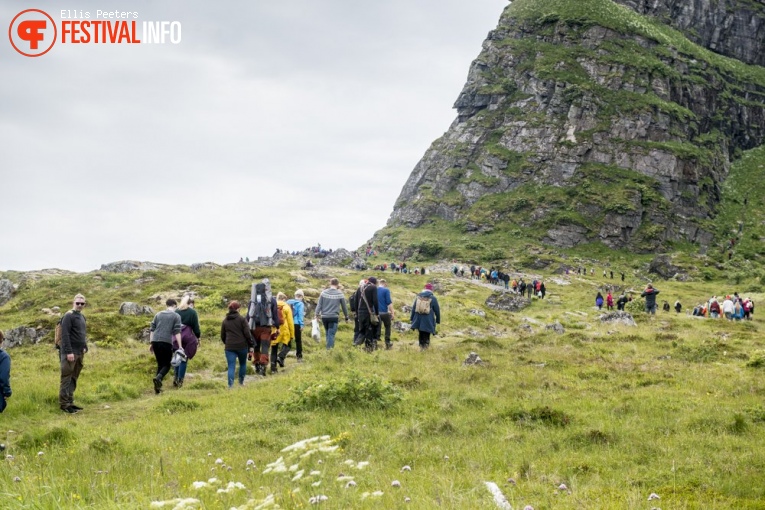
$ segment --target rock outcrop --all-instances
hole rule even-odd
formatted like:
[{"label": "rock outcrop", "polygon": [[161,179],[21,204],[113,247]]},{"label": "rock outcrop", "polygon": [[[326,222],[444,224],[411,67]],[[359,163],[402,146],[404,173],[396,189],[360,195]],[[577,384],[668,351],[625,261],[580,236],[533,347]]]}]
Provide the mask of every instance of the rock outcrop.
[{"label": "rock outcrop", "polygon": [[10,280],[4,279],[0,279],[0,306],[2,306],[8,302],[13,296],[17,290],[17,286],[13,284]]},{"label": "rock outcrop", "polygon": [[121,315],[129,315],[133,316],[148,315],[154,315],[154,311],[150,306],[146,306],[140,305],[136,303],[130,302],[123,302],[120,307],[118,313]]},{"label": "rock outcrop", "polygon": [[127,261],[120,261],[104,264],[102,264],[100,270],[106,272],[119,273],[123,273],[137,271],[144,271],[161,269],[164,265],[155,263],[125,260]]},{"label": "rock outcrop", "polygon": [[[521,227],[527,235],[554,246],[569,247],[595,241],[611,247],[651,253],[673,241],[689,241],[705,246],[713,242],[710,227],[732,159],[742,151],[761,145],[765,136],[765,68],[751,64],[765,64],[765,6],[749,0],[584,0],[562,2],[555,0],[515,0],[504,12],[497,28],[489,33],[480,55],[472,64],[465,87],[455,103],[457,118],[444,136],[433,143],[405,183],[387,227],[419,227],[437,220],[455,222],[466,235]],[[383,249],[395,236],[385,237],[384,230],[375,239]]]},{"label": "rock outcrop", "polygon": [[512,312],[517,312],[522,310],[531,304],[530,300],[520,295],[508,292],[495,292],[487,298],[485,303],[487,307],[497,310]]},{"label": "rock outcrop", "polygon": [[20,326],[11,330],[4,332],[4,339],[1,345],[3,349],[18,347],[24,345],[33,345],[39,343],[50,330],[38,329],[24,326]]}]

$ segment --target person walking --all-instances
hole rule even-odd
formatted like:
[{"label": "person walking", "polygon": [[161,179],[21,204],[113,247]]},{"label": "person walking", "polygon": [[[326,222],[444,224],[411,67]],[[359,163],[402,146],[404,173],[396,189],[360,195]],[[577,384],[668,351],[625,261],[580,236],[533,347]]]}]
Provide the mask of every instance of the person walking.
[{"label": "person walking", "polygon": [[271,373],[274,374],[278,372],[277,364],[284,369],[286,357],[290,349],[290,343],[295,339],[294,320],[291,308],[287,301],[287,296],[280,291],[277,295],[277,309],[281,316],[280,325],[277,338],[271,342]]},{"label": "person walking", "polygon": [[655,315],[656,309],[656,296],[660,291],[653,288],[652,284],[648,284],[645,290],[641,293],[641,297],[645,298],[645,311],[650,314]]},{"label": "person walking", "polygon": [[606,302],[607,310],[609,311],[613,311],[614,307],[614,300],[611,291],[608,291],[606,298]]},{"label": "person walking", "polygon": [[362,290],[367,283],[367,279],[361,279],[357,288],[351,296],[350,295],[349,302],[350,310],[353,317],[354,324],[353,337],[353,346],[357,346],[364,342],[364,339],[360,332],[358,313],[358,305],[360,302]]},{"label": "person walking", "polygon": [[323,322],[326,334],[326,347],[328,350],[334,348],[335,337],[338,327],[340,312],[341,308],[346,322],[349,320],[346,302],[344,295],[338,288],[340,281],[336,278],[330,279],[330,287],[321,292],[315,312],[315,317]]},{"label": "person walking", "polygon": [[377,347],[377,343],[375,337],[378,325],[380,321],[379,317],[377,281],[376,277],[372,276],[367,279],[367,283],[364,287],[360,289],[359,300],[357,304],[357,315],[359,323],[359,334],[364,340],[364,347],[367,352],[373,352]]},{"label": "person walking", "polygon": [[[7,399],[12,396],[12,391],[10,383],[11,359],[7,352],[0,347],[0,413],[4,412],[7,406]],[[1,330],[0,333],[0,344],[3,344],[4,336]]]},{"label": "person walking", "polygon": [[294,294],[294,298],[287,301],[288,303],[294,311],[293,315],[294,333],[296,352],[296,358],[298,363],[301,363],[303,359],[302,338],[302,331],[304,327],[305,313],[304,292],[302,289],[298,289]]},{"label": "person walking", "polygon": [[384,325],[385,331],[384,337],[386,350],[392,349],[391,332],[391,322],[394,317],[393,305],[390,291],[386,279],[380,279],[377,293],[379,312],[379,322],[376,328],[375,340],[380,341],[382,334],[382,328]]},{"label": "person walking", "polygon": [[595,304],[598,309],[598,310],[602,310],[602,307],[604,303],[604,299],[601,293],[599,292],[598,291],[595,300]]},{"label": "person walking", "polygon": [[86,320],[82,312],[86,304],[86,298],[81,294],[77,294],[73,301],[73,309],[65,313],[61,321],[60,363],[61,367],[61,373],[59,397],[59,405],[62,411],[71,414],[79,412],[82,408],[74,404],[74,395],[80,374],[83,367],[84,355],[88,350],[87,345]]},{"label": "person walking", "polygon": [[433,293],[433,284],[427,283],[424,287],[423,291],[418,294],[413,303],[410,319],[411,325],[411,329],[419,332],[418,340],[420,348],[423,351],[430,347],[430,335],[436,335],[437,331],[436,328],[441,320],[440,308],[437,299]]},{"label": "person walking", "polygon": [[617,310],[621,311],[625,311],[626,302],[627,304],[628,300],[627,296],[623,293],[622,293],[617,301]]},{"label": "person walking", "polygon": [[163,380],[166,374],[170,372],[173,353],[173,341],[177,342],[178,345],[182,345],[181,334],[181,316],[176,312],[177,306],[177,301],[171,298],[166,301],[167,309],[156,314],[151,324],[150,331],[150,335],[151,351],[154,353],[157,365],[157,372],[153,380],[155,394],[162,393]]},{"label": "person walking", "polygon": [[243,386],[247,368],[248,352],[251,357],[253,355],[255,343],[247,320],[239,313],[240,303],[233,299],[228,306],[228,312],[221,325],[221,331],[220,336],[224,346],[224,351],[227,363],[228,388],[232,388],[234,383],[236,362],[239,361],[238,383]]},{"label": "person walking", "polygon": [[255,351],[253,357],[253,362],[257,374],[265,377],[271,349],[271,342],[277,339],[280,325],[277,301],[272,294],[270,280],[265,278],[259,283],[253,284],[250,302],[246,319],[249,324],[255,344]]},{"label": "person walking", "polygon": [[[196,354],[201,336],[201,332],[198,315],[194,307],[194,298],[188,294],[183,296],[177,312],[181,319],[181,347],[185,355],[185,359],[181,361],[180,365],[174,368],[174,376],[173,385],[178,388],[182,387],[186,373],[188,361],[192,359]],[[174,341],[172,349],[177,350],[179,346]]]}]

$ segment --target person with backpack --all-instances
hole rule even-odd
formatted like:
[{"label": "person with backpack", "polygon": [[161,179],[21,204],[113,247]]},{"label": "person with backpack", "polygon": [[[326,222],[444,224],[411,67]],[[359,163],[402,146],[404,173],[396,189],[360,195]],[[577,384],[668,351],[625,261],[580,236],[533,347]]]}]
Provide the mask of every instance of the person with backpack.
[{"label": "person with backpack", "polygon": [[602,310],[602,307],[604,303],[604,299],[601,293],[599,292],[598,291],[595,300],[595,306],[599,309],[597,310]]},{"label": "person with backpack", "polygon": [[617,301],[617,310],[621,311],[625,311],[626,302],[627,304],[628,300],[627,296],[623,293],[622,293]]},{"label": "person with backpack", "polygon": [[364,338],[360,334],[360,330],[358,316],[358,305],[361,299],[361,291],[367,283],[366,279],[359,280],[359,285],[352,295],[350,296],[349,303],[352,316],[354,320],[353,345],[357,346],[364,342]]},{"label": "person with backpack", "polygon": [[165,376],[170,371],[173,354],[173,346],[174,340],[178,345],[182,345],[181,334],[181,316],[176,312],[177,306],[177,301],[171,298],[166,301],[167,309],[156,314],[151,324],[150,331],[150,335],[151,351],[154,353],[157,365],[157,372],[153,380],[155,394],[162,393],[163,380]]},{"label": "person with backpack", "polygon": [[708,303],[709,317],[715,319],[719,318],[721,310],[720,304],[715,296],[713,296]]},{"label": "person with backpack", "polygon": [[274,374],[278,372],[277,365],[284,368],[286,357],[290,349],[290,344],[295,338],[294,320],[291,306],[287,302],[287,296],[280,291],[277,295],[277,312],[279,316],[280,325],[277,338],[272,341],[271,346],[271,373]]},{"label": "person with backpack", "polygon": [[417,295],[413,304],[410,319],[412,330],[416,330],[420,333],[418,339],[420,348],[423,352],[430,346],[430,336],[436,334],[436,326],[440,324],[441,316],[438,301],[432,291],[434,286],[430,283],[428,283],[424,286],[424,290]]},{"label": "person with backpack", "polygon": [[359,336],[364,339],[364,351],[371,352],[377,349],[376,333],[380,320],[379,313],[377,279],[373,276],[367,278],[367,282],[365,286],[359,289],[359,300],[357,304],[357,316],[359,323]]},{"label": "person with backpack", "polygon": [[255,343],[253,361],[257,375],[266,376],[266,367],[269,363],[269,356],[271,348],[271,342],[277,338],[280,325],[277,301],[272,295],[270,282],[267,277],[260,283],[253,284],[251,292],[251,299],[248,309],[247,318]]},{"label": "person with backpack", "polygon": [[[0,413],[4,412],[7,406],[7,399],[12,396],[12,391],[10,383],[11,359],[7,352],[0,347]],[[3,343],[4,336],[1,330],[0,333],[0,345]]]},{"label": "person with backpack", "polygon": [[321,292],[315,311],[315,317],[323,323],[326,334],[326,349],[334,349],[335,336],[338,328],[339,317],[341,307],[346,323],[349,319],[346,302],[343,293],[338,289],[339,281],[337,278],[331,278],[329,287]]},{"label": "person with backpack", "polygon": [[645,297],[645,309],[646,313],[655,315],[656,309],[656,296],[660,291],[653,288],[652,284],[648,284],[645,290],[641,293],[641,297]]},{"label": "person with backpack", "polygon": [[682,307],[682,305],[678,298],[675,303],[674,306],[676,313],[681,313]]},{"label": "person with backpack", "polygon": [[[194,298],[186,293],[183,297],[176,313],[181,317],[181,343],[180,347],[185,357],[178,366],[174,368],[174,376],[173,385],[178,388],[182,387],[186,372],[188,361],[192,359],[196,354],[201,336],[201,332],[198,315],[194,307]],[[178,351],[179,345],[174,341],[173,349]]]},{"label": "person with backpack", "polygon": [[247,368],[247,361],[248,353],[253,353],[255,343],[247,320],[239,314],[240,304],[237,300],[232,300],[228,306],[228,312],[221,325],[221,340],[225,346],[224,350],[227,362],[228,388],[233,388],[237,358],[239,362],[238,383],[243,386]]},{"label": "person with backpack", "polygon": [[296,351],[296,358],[298,363],[302,362],[303,355],[302,344],[302,331],[304,327],[305,314],[304,291],[301,289],[297,289],[294,295],[294,298],[287,301],[291,308],[293,315],[294,334]]},{"label": "person with backpack", "polygon": [[393,306],[390,292],[386,279],[380,279],[377,289],[377,294],[379,310],[379,322],[377,325],[375,333],[375,341],[378,342],[381,338],[383,325],[385,329],[384,337],[386,350],[392,349],[391,334],[391,322],[394,316]]},{"label": "person with backpack", "polygon": [[75,414],[83,409],[74,404],[74,394],[83,365],[84,355],[87,351],[86,318],[81,312],[86,305],[86,298],[81,294],[77,294],[73,301],[73,310],[66,312],[62,318],[60,326],[61,333],[60,350],[61,377],[60,381],[59,404],[61,410],[69,414]]}]

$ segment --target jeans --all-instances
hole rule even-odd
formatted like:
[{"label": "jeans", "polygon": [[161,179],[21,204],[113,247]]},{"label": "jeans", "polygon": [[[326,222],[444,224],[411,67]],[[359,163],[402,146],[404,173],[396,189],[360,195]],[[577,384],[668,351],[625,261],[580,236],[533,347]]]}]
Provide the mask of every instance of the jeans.
[{"label": "jeans", "polygon": [[650,305],[646,304],[645,309],[647,314],[654,314],[655,316],[656,309],[656,305]]},{"label": "jeans", "polygon": [[331,349],[334,347],[335,337],[338,327],[339,318],[332,318],[328,319],[324,318],[322,320],[326,333],[326,348]]},{"label": "jeans", "polygon": [[184,380],[187,367],[187,361],[183,361],[179,366],[174,368],[175,379],[180,381]]},{"label": "jeans", "polygon": [[238,376],[240,385],[243,384],[247,369],[247,359],[248,349],[235,350],[237,351],[228,350],[224,350],[228,367],[228,388],[232,387],[234,383],[234,377],[237,357],[239,361],[239,372]]}]

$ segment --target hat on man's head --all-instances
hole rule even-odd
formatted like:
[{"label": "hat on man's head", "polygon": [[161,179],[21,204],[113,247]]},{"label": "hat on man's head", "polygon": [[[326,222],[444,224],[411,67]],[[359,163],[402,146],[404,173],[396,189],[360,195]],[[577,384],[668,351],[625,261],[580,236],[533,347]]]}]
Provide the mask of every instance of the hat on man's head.
[{"label": "hat on man's head", "polygon": [[426,283],[424,287],[424,289],[432,291],[433,289],[433,285],[430,283]]}]

